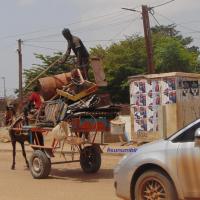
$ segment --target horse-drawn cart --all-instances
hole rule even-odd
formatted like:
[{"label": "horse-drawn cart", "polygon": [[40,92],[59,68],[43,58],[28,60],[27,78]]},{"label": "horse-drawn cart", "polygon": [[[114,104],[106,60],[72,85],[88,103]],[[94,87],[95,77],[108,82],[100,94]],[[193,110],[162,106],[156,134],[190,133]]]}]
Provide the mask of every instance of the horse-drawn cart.
[{"label": "horse-drawn cart", "polygon": [[[81,167],[85,173],[93,173],[97,172],[100,168],[101,164],[101,145],[105,145],[103,141],[103,133],[110,131],[110,120],[111,118],[110,113],[114,111],[109,109],[100,109],[91,115],[85,112],[71,118],[66,121],[61,122],[54,128],[50,128],[35,126],[23,126],[19,128],[14,128],[11,130],[27,133],[29,134],[31,146],[34,151],[29,161],[29,165],[31,173],[34,178],[46,178],[49,174],[51,170],[51,165],[56,164],[68,163],[75,162],[80,162]],[[71,160],[67,160],[56,162],[51,162],[51,158],[55,157],[57,151],[65,158],[63,149],[65,144],[71,145]],[[51,145],[45,145],[45,138],[48,134],[52,134],[53,138]],[[74,153],[79,151],[80,155],[79,160],[74,160]],[[100,141],[96,143],[97,134],[100,134]]]},{"label": "horse-drawn cart", "polygon": [[[20,133],[27,133],[31,146],[34,151],[29,161],[29,165],[32,176],[38,179],[47,177],[51,170],[51,165],[64,163],[79,162],[84,172],[89,173],[95,173],[100,169],[101,163],[101,145],[105,145],[103,141],[103,133],[110,131],[110,121],[116,117],[119,111],[118,107],[109,104],[105,105],[99,95],[95,94],[97,87],[95,84],[85,80],[82,84],[70,84],[66,86],[61,90],[57,90],[57,95],[53,100],[45,102],[37,115],[35,122],[31,125],[24,125],[22,122],[20,126],[12,126],[10,130]],[[67,143],[70,148],[71,159],[54,162],[50,161],[56,154],[54,153],[59,152],[65,159],[65,153],[64,148]],[[51,144],[46,145],[45,138],[51,134],[52,138]],[[74,159],[74,153],[78,151],[80,155],[78,160]],[[99,135],[99,140],[97,143],[97,135]]]}]

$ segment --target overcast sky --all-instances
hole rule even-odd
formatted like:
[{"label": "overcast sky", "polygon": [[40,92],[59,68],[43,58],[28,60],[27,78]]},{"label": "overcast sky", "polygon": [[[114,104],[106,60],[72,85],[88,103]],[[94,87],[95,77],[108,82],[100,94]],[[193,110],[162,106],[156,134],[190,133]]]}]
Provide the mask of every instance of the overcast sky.
[{"label": "overcast sky", "polygon": [[[15,88],[18,88],[18,71],[17,42],[19,38],[24,41],[22,46],[23,54],[23,68],[28,69],[34,63],[40,63],[34,58],[34,53],[40,53],[48,55],[52,55],[56,51],[60,51],[64,52],[66,49],[66,42],[62,36],[61,32],[64,27],[68,27],[74,35],[80,36],[87,48],[93,47],[98,44],[105,46],[136,33],[143,36],[142,21],[140,13],[121,10],[122,7],[141,9],[141,5],[145,4],[149,6],[155,6],[170,0],[70,0],[0,0],[0,23],[1,27],[0,32],[0,78],[5,77],[7,94],[12,94]],[[195,45],[200,46],[200,17],[199,13],[200,7],[200,0],[175,0],[174,2],[155,8],[155,16],[160,24],[165,25],[176,23],[179,31],[184,35],[193,37]],[[3,96],[3,79],[0,79],[0,97]],[[156,25],[156,21],[151,17],[151,26]]]}]

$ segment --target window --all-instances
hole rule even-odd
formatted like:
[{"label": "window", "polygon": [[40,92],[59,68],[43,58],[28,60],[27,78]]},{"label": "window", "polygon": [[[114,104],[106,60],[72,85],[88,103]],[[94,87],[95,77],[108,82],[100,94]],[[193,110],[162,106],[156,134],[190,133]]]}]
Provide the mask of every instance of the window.
[{"label": "window", "polygon": [[200,123],[198,123],[194,125],[185,131],[180,135],[176,137],[176,138],[171,141],[173,142],[193,142],[195,138],[195,132],[197,128],[200,128]]}]

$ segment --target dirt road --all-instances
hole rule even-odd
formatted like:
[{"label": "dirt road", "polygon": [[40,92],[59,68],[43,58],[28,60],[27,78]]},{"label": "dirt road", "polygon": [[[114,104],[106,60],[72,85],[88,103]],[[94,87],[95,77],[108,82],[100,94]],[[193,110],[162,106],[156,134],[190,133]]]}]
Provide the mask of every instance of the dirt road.
[{"label": "dirt road", "polygon": [[70,200],[119,200],[115,195],[113,184],[113,168],[121,157],[117,156],[104,155],[102,158],[102,165],[100,171],[96,174],[89,175],[83,173],[78,163],[65,164],[52,166],[52,171],[50,177],[47,179],[41,180],[37,180],[33,179],[29,171],[25,168],[25,164],[20,152],[17,152],[16,167],[15,171],[10,170],[11,162],[11,152],[0,152],[0,199],[3,200]]}]

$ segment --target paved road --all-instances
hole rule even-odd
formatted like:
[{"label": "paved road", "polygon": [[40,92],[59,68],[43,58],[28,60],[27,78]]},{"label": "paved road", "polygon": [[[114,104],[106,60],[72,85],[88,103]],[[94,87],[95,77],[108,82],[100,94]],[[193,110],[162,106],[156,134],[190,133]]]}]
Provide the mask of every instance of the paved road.
[{"label": "paved road", "polygon": [[25,168],[25,164],[20,152],[17,152],[16,167],[15,171],[10,170],[11,162],[11,152],[0,152],[0,199],[3,200],[95,200],[119,200],[115,195],[113,184],[113,168],[121,157],[117,156],[104,155],[102,159],[102,166],[100,171],[96,174],[88,175],[83,173],[80,168],[79,163],[75,163],[58,165],[54,165],[50,177],[47,179],[41,180],[37,180],[33,179],[29,171]]}]

